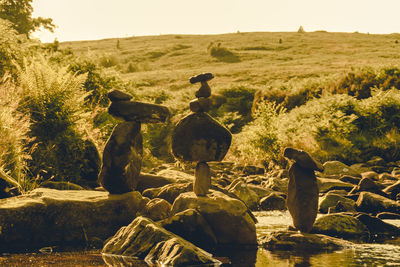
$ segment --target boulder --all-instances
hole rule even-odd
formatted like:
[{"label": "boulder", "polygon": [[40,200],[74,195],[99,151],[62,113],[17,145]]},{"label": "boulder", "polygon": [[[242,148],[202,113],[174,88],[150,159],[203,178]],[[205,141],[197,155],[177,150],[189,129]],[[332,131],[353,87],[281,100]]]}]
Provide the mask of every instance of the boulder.
[{"label": "boulder", "polygon": [[386,164],[385,160],[382,158],[378,156],[375,156],[373,157],[365,163],[369,166],[385,166]]},{"label": "boulder", "polygon": [[297,251],[301,251],[309,253],[325,252],[329,252],[346,248],[352,247],[352,243],[344,240],[324,235],[318,234],[301,233],[297,231],[280,231],[276,232],[272,232],[267,235],[262,237],[259,243],[264,248],[270,250]]},{"label": "boulder", "polygon": [[266,211],[275,210],[285,210],[287,209],[286,202],[285,198],[284,198],[278,193],[274,192],[265,197],[260,200],[260,210]]},{"label": "boulder", "polygon": [[165,169],[156,173],[157,176],[161,176],[171,180],[175,182],[176,183],[183,183],[192,182],[194,181],[194,177],[193,174],[189,174],[182,171],[175,170],[171,169]]},{"label": "boulder", "polygon": [[257,246],[255,222],[248,212],[247,208],[240,200],[230,197],[223,193],[218,191],[210,190],[210,193],[205,197],[198,197],[192,192],[183,193],[174,201],[172,208],[172,215],[187,209],[195,209],[201,214],[208,223],[217,239],[218,246]]},{"label": "boulder", "polygon": [[61,190],[84,190],[84,188],[79,185],[69,182],[46,181],[40,184],[41,189],[42,188],[47,188]]},{"label": "boulder", "polygon": [[217,246],[217,240],[211,228],[207,222],[204,218],[200,213],[193,209],[187,209],[159,222],[166,230],[167,230],[179,236],[201,248],[205,250],[210,252],[215,250]]},{"label": "boulder", "polygon": [[361,172],[359,171],[361,170],[356,170],[355,168],[351,168],[351,167],[339,161],[328,161],[323,164],[324,172],[323,170],[323,175],[328,175],[326,176],[335,175],[342,175],[359,176]]},{"label": "boulder", "polygon": [[158,264],[164,266],[182,266],[206,264],[219,264],[218,260],[212,258],[212,255],[180,237],[166,230],[149,219],[142,217],[138,217],[127,226],[123,227],[107,242],[103,248],[102,253],[132,257],[136,257],[142,259],[151,264]]},{"label": "boulder", "polygon": [[173,184],[167,185],[161,188],[155,197],[164,199],[168,201],[168,202],[172,204],[178,196],[186,192],[190,192],[193,191],[193,183],[184,183],[180,184]]},{"label": "boulder", "polygon": [[376,214],[382,212],[387,212],[400,213],[400,203],[377,194],[376,194],[369,192],[361,192],[358,198],[356,203],[357,207],[356,206],[357,211]]},{"label": "boulder", "polygon": [[361,179],[358,185],[353,188],[349,193],[350,194],[354,194],[359,192],[366,191],[381,195],[385,197],[388,197],[388,195],[381,190],[381,189],[385,188],[382,186],[377,184],[372,178],[365,177]]},{"label": "boulder", "polygon": [[369,240],[369,232],[367,227],[358,219],[348,215],[341,214],[335,213],[337,214],[332,214],[324,215],[318,218],[314,224],[313,228],[312,233],[323,234],[327,235],[341,238],[345,239],[365,241]]},{"label": "boulder", "polygon": [[394,225],[385,222],[381,219],[376,217],[371,216],[367,214],[359,214],[354,217],[361,221],[364,225],[366,225],[370,233],[371,240],[368,241],[373,242],[387,238],[392,238],[395,236],[400,236],[400,228]]},{"label": "boulder", "polygon": [[134,121],[136,122],[147,123],[166,122],[170,115],[170,113],[167,107],[161,105],[139,102],[133,101],[123,100],[121,101],[113,101],[108,109],[108,113],[118,118],[122,118],[126,121]]},{"label": "boulder", "polygon": [[141,173],[138,177],[138,182],[136,188],[137,191],[142,192],[147,189],[152,188],[158,188],[164,186],[168,184],[171,184],[175,182],[175,179],[158,175],[149,174],[145,173]]},{"label": "boulder", "polygon": [[168,218],[170,215],[172,205],[167,201],[163,199],[158,198],[154,198],[148,202],[140,213],[141,215],[151,219],[151,220],[156,221],[162,220]]},{"label": "boulder", "polygon": [[[269,195],[270,193],[275,192],[275,191],[269,188],[265,188],[261,186],[247,183],[247,187],[253,191],[257,194],[259,199],[261,199],[261,198]],[[282,195],[285,195],[283,192]]]},{"label": "boulder", "polygon": [[319,191],[320,192],[322,193],[327,192],[331,190],[342,189],[347,191],[351,191],[349,190],[353,189],[354,185],[350,183],[343,182],[337,179],[322,178],[318,177],[317,180]]},{"label": "boulder", "polygon": [[122,122],[115,127],[105,146],[103,154],[103,161],[100,173],[98,178],[101,185],[108,191],[113,194],[119,194],[129,192],[135,190],[137,185],[142,163],[143,152],[142,137],[140,130],[142,124],[135,122]]},{"label": "boulder", "polygon": [[355,207],[357,203],[353,200],[330,192],[326,194],[320,199],[319,206],[319,212],[323,213],[327,213],[329,208],[332,207],[336,207],[337,203],[340,201],[346,211],[356,211]]},{"label": "boulder", "polygon": [[397,196],[400,192],[400,180],[392,185],[388,186],[385,188],[383,190],[384,193],[388,194],[389,197],[394,200],[395,198],[396,200],[396,194]]},{"label": "boulder", "polygon": [[284,156],[290,159],[295,161],[297,164],[303,168],[312,170],[323,171],[323,166],[317,161],[312,158],[310,154],[305,151],[292,148],[289,147],[284,149]]},{"label": "boulder", "polygon": [[270,177],[265,181],[262,184],[265,188],[280,192],[287,194],[288,190],[288,185],[289,179],[287,178],[282,178],[284,179]]},{"label": "boulder", "polygon": [[231,143],[232,136],[228,129],[227,129],[206,113],[200,112],[202,113],[192,113],[180,120],[174,129],[172,136],[172,151],[175,157],[181,160],[188,161],[202,162],[215,161],[221,161],[227,153]]},{"label": "boulder", "polygon": [[235,183],[233,187],[229,189],[229,193],[230,192],[234,194],[239,198],[252,210],[257,209],[258,205],[258,201],[259,199],[258,194],[254,192],[251,188],[247,186],[247,184],[241,181],[239,181]]},{"label": "boulder", "polygon": [[113,235],[120,227],[128,224],[136,217],[136,213],[142,209],[146,202],[137,191],[119,195],[111,195],[107,192],[83,190],[59,190],[43,188],[38,188],[24,195],[0,200],[0,224],[1,228],[0,241],[0,251],[5,252],[32,250],[50,246],[66,246],[70,245],[83,247],[94,240],[104,240]]}]

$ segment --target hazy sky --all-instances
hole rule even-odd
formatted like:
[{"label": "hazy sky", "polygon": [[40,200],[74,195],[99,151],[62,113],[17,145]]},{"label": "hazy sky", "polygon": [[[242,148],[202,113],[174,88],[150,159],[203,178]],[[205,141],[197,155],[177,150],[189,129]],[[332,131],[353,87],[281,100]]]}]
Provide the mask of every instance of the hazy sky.
[{"label": "hazy sky", "polygon": [[36,34],[43,41],[53,41],[55,37],[60,41],[101,39],[105,38],[178,33],[183,34],[210,34],[236,32],[261,31],[296,31],[301,24],[306,31],[324,30],[332,32],[354,32],[387,33],[400,32],[400,0],[254,0],[120,0],[33,0],[34,16],[50,17],[58,27],[54,34]]}]

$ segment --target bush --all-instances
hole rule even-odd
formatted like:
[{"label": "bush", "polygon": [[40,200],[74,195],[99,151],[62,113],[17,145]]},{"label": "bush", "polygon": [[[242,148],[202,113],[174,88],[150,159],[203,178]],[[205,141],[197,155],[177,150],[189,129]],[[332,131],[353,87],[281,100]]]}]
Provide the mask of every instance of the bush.
[{"label": "bush", "polygon": [[240,62],[240,58],[235,54],[228,49],[219,45],[221,44],[219,43],[216,45],[212,44],[208,47],[211,56],[219,60],[224,62],[231,63]]},{"label": "bush", "polygon": [[250,151],[256,151],[259,155],[252,155],[260,161],[266,159],[282,165],[281,153],[284,147],[290,146],[305,150],[309,152],[322,162],[329,160],[339,160],[348,164],[367,161],[374,156],[379,156],[388,161],[400,160],[400,92],[395,89],[385,91],[380,89],[375,92],[370,98],[362,100],[346,95],[328,95],[308,101],[305,105],[295,108],[288,112],[278,108],[273,109],[274,104],[263,104],[270,108],[260,109],[256,120],[244,128],[243,132],[239,135],[242,141],[248,139],[247,143],[239,145],[236,149],[237,155],[242,156]]},{"label": "bush", "polygon": [[226,101],[216,109],[211,109],[210,113],[212,116],[216,116],[220,121],[230,129],[232,133],[236,133],[240,132],[243,126],[252,120],[251,112],[252,110],[252,106],[256,89],[243,86],[240,86],[231,88],[219,90],[218,92],[223,98]]},{"label": "bush", "polygon": [[313,78],[298,80],[299,79],[294,79],[288,82],[280,84],[266,88],[258,90],[255,95],[254,100],[253,109],[254,111],[259,103],[268,102],[272,102],[284,108],[289,111],[294,108],[302,105],[306,103],[310,100],[314,98],[318,98],[322,95],[323,91],[328,91],[328,88],[330,88],[332,83],[331,78]]},{"label": "bush", "polygon": [[400,89],[400,69],[393,67],[391,68],[385,68],[377,70],[370,68],[366,68],[351,72],[347,73],[338,83],[335,87],[333,91],[335,93],[344,93],[349,95],[354,96],[358,99],[362,99],[366,98],[371,97],[371,90],[374,88],[379,88],[385,90],[391,89],[393,87]]},{"label": "bush", "polygon": [[18,111],[18,104],[20,100],[20,88],[16,87],[9,79],[4,79],[0,85],[0,169],[13,179],[21,186],[24,191],[30,188],[28,180],[26,178],[26,161],[29,157],[28,153],[25,148],[26,143],[29,141],[28,135],[29,127],[29,117]]},{"label": "bush", "polygon": [[119,63],[119,61],[117,57],[113,55],[103,55],[103,56],[99,58],[99,65],[105,68],[109,68],[115,66],[117,66]]},{"label": "bush", "polygon": [[95,182],[97,178],[99,158],[96,148],[93,143],[88,140],[87,131],[91,127],[87,122],[88,116],[85,112],[84,103],[87,94],[82,87],[88,75],[76,75],[64,68],[52,66],[42,58],[26,65],[24,70],[20,72],[20,83],[23,90],[22,94],[24,98],[20,101],[20,110],[30,115],[31,123],[29,135],[35,139],[35,143],[30,143],[34,148],[32,158],[29,162],[29,168],[33,177],[42,176],[49,179],[53,177],[55,180],[68,181],[84,184],[88,180]]},{"label": "bush", "polygon": [[85,98],[85,102],[87,106],[93,108],[96,106],[106,107],[109,103],[109,98],[108,100],[107,94],[114,86],[116,82],[116,77],[106,77],[102,72],[100,68],[98,68],[96,64],[88,60],[81,61],[77,61],[69,66],[69,70],[79,75],[86,74],[86,79],[83,84],[84,89],[90,94]]}]

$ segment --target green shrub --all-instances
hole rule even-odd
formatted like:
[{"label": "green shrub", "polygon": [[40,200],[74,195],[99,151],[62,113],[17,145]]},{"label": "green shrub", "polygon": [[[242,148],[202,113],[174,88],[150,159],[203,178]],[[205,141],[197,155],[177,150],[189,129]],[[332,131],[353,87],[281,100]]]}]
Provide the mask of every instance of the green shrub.
[{"label": "green shrub", "polygon": [[48,179],[53,178],[57,180],[74,182],[83,184],[87,181],[94,183],[97,177],[99,158],[96,148],[92,142],[88,140],[88,115],[85,111],[84,100],[88,95],[82,88],[88,75],[76,75],[64,68],[51,65],[42,58],[37,60],[30,64],[26,64],[24,70],[21,71],[19,81],[23,90],[22,94],[24,98],[20,101],[20,110],[30,115],[31,123],[29,135],[35,139],[31,146],[35,148],[32,153],[32,158],[29,162],[29,169],[33,177],[42,176]]},{"label": "green shrub", "polygon": [[322,161],[331,160],[339,160],[349,164],[357,162],[364,162],[375,156],[379,156],[389,161],[395,161],[400,159],[400,92],[395,89],[385,91],[379,89],[369,99],[358,100],[351,96],[338,94],[334,95],[325,95],[318,99],[313,99],[301,106],[286,112],[273,112],[260,109],[256,120],[244,128],[242,136],[250,136],[248,142],[237,149],[239,153],[243,151],[264,151],[257,160],[261,161],[265,158],[276,163],[281,163],[281,153],[284,147],[290,146],[306,150]]},{"label": "green shrub", "polygon": [[108,68],[116,66],[120,63],[119,62],[118,58],[114,55],[104,55],[99,58],[99,65],[105,68]]},{"label": "green shrub", "polygon": [[1,81],[0,86],[0,170],[4,171],[8,176],[15,180],[24,191],[30,188],[28,180],[26,178],[26,161],[29,157],[27,150],[25,148],[26,143],[29,141],[28,135],[29,127],[29,117],[18,111],[18,104],[20,100],[20,88],[14,86],[10,79]]},{"label": "green shrub", "polygon": [[256,89],[243,86],[236,87],[231,87],[233,88],[219,90],[218,93],[224,98],[224,103],[216,109],[212,109],[210,112],[211,115],[218,117],[220,121],[230,129],[232,133],[236,133],[240,132],[243,126],[252,120],[252,115],[251,115],[254,96]]},{"label": "green shrub", "polygon": [[219,45],[221,44],[219,43],[216,45],[213,44],[208,47],[211,56],[219,60],[220,61],[230,63],[240,62],[240,58],[234,53],[228,49]]},{"label": "green shrub", "polygon": [[93,108],[96,106],[106,107],[109,103],[109,100],[106,94],[115,87],[116,81],[116,77],[107,77],[102,71],[96,64],[88,60],[84,60],[75,62],[69,66],[69,70],[79,75],[83,74],[87,75],[83,85],[84,89],[90,94],[85,98],[85,102],[87,106]]},{"label": "green shrub", "polygon": [[349,95],[354,96],[358,99],[362,99],[367,98],[371,96],[371,90],[374,88],[379,88],[385,90],[391,89],[393,87],[400,89],[400,69],[395,67],[390,68],[376,69],[366,68],[351,72],[348,73],[338,82],[333,91],[335,93],[344,93]]}]

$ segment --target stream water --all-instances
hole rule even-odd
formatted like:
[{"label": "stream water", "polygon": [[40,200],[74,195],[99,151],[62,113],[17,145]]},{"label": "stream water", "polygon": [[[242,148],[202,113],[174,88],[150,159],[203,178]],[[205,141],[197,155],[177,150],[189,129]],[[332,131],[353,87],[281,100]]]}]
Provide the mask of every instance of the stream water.
[{"label": "stream water", "polygon": [[[282,252],[269,251],[261,248],[256,251],[241,251],[225,252],[224,257],[218,258],[223,262],[231,262],[231,264],[223,264],[223,266],[252,267],[277,266],[324,266],[328,267],[347,266],[400,266],[400,239],[394,239],[382,244],[355,244],[352,248],[331,253],[322,253],[314,254],[310,253]],[[83,251],[79,252],[62,252],[0,255],[0,266],[109,266],[110,259],[101,255],[100,251]],[[262,235],[269,232],[281,230],[285,230],[291,223],[291,219],[288,212],[254,212],[259,221],[257,225],[257,234]],[[117,266],[148,266],[145,262],[127,258],[124,260],[125,264]],[[388,222],[400,227],[400,220],[384,220]]]}]

